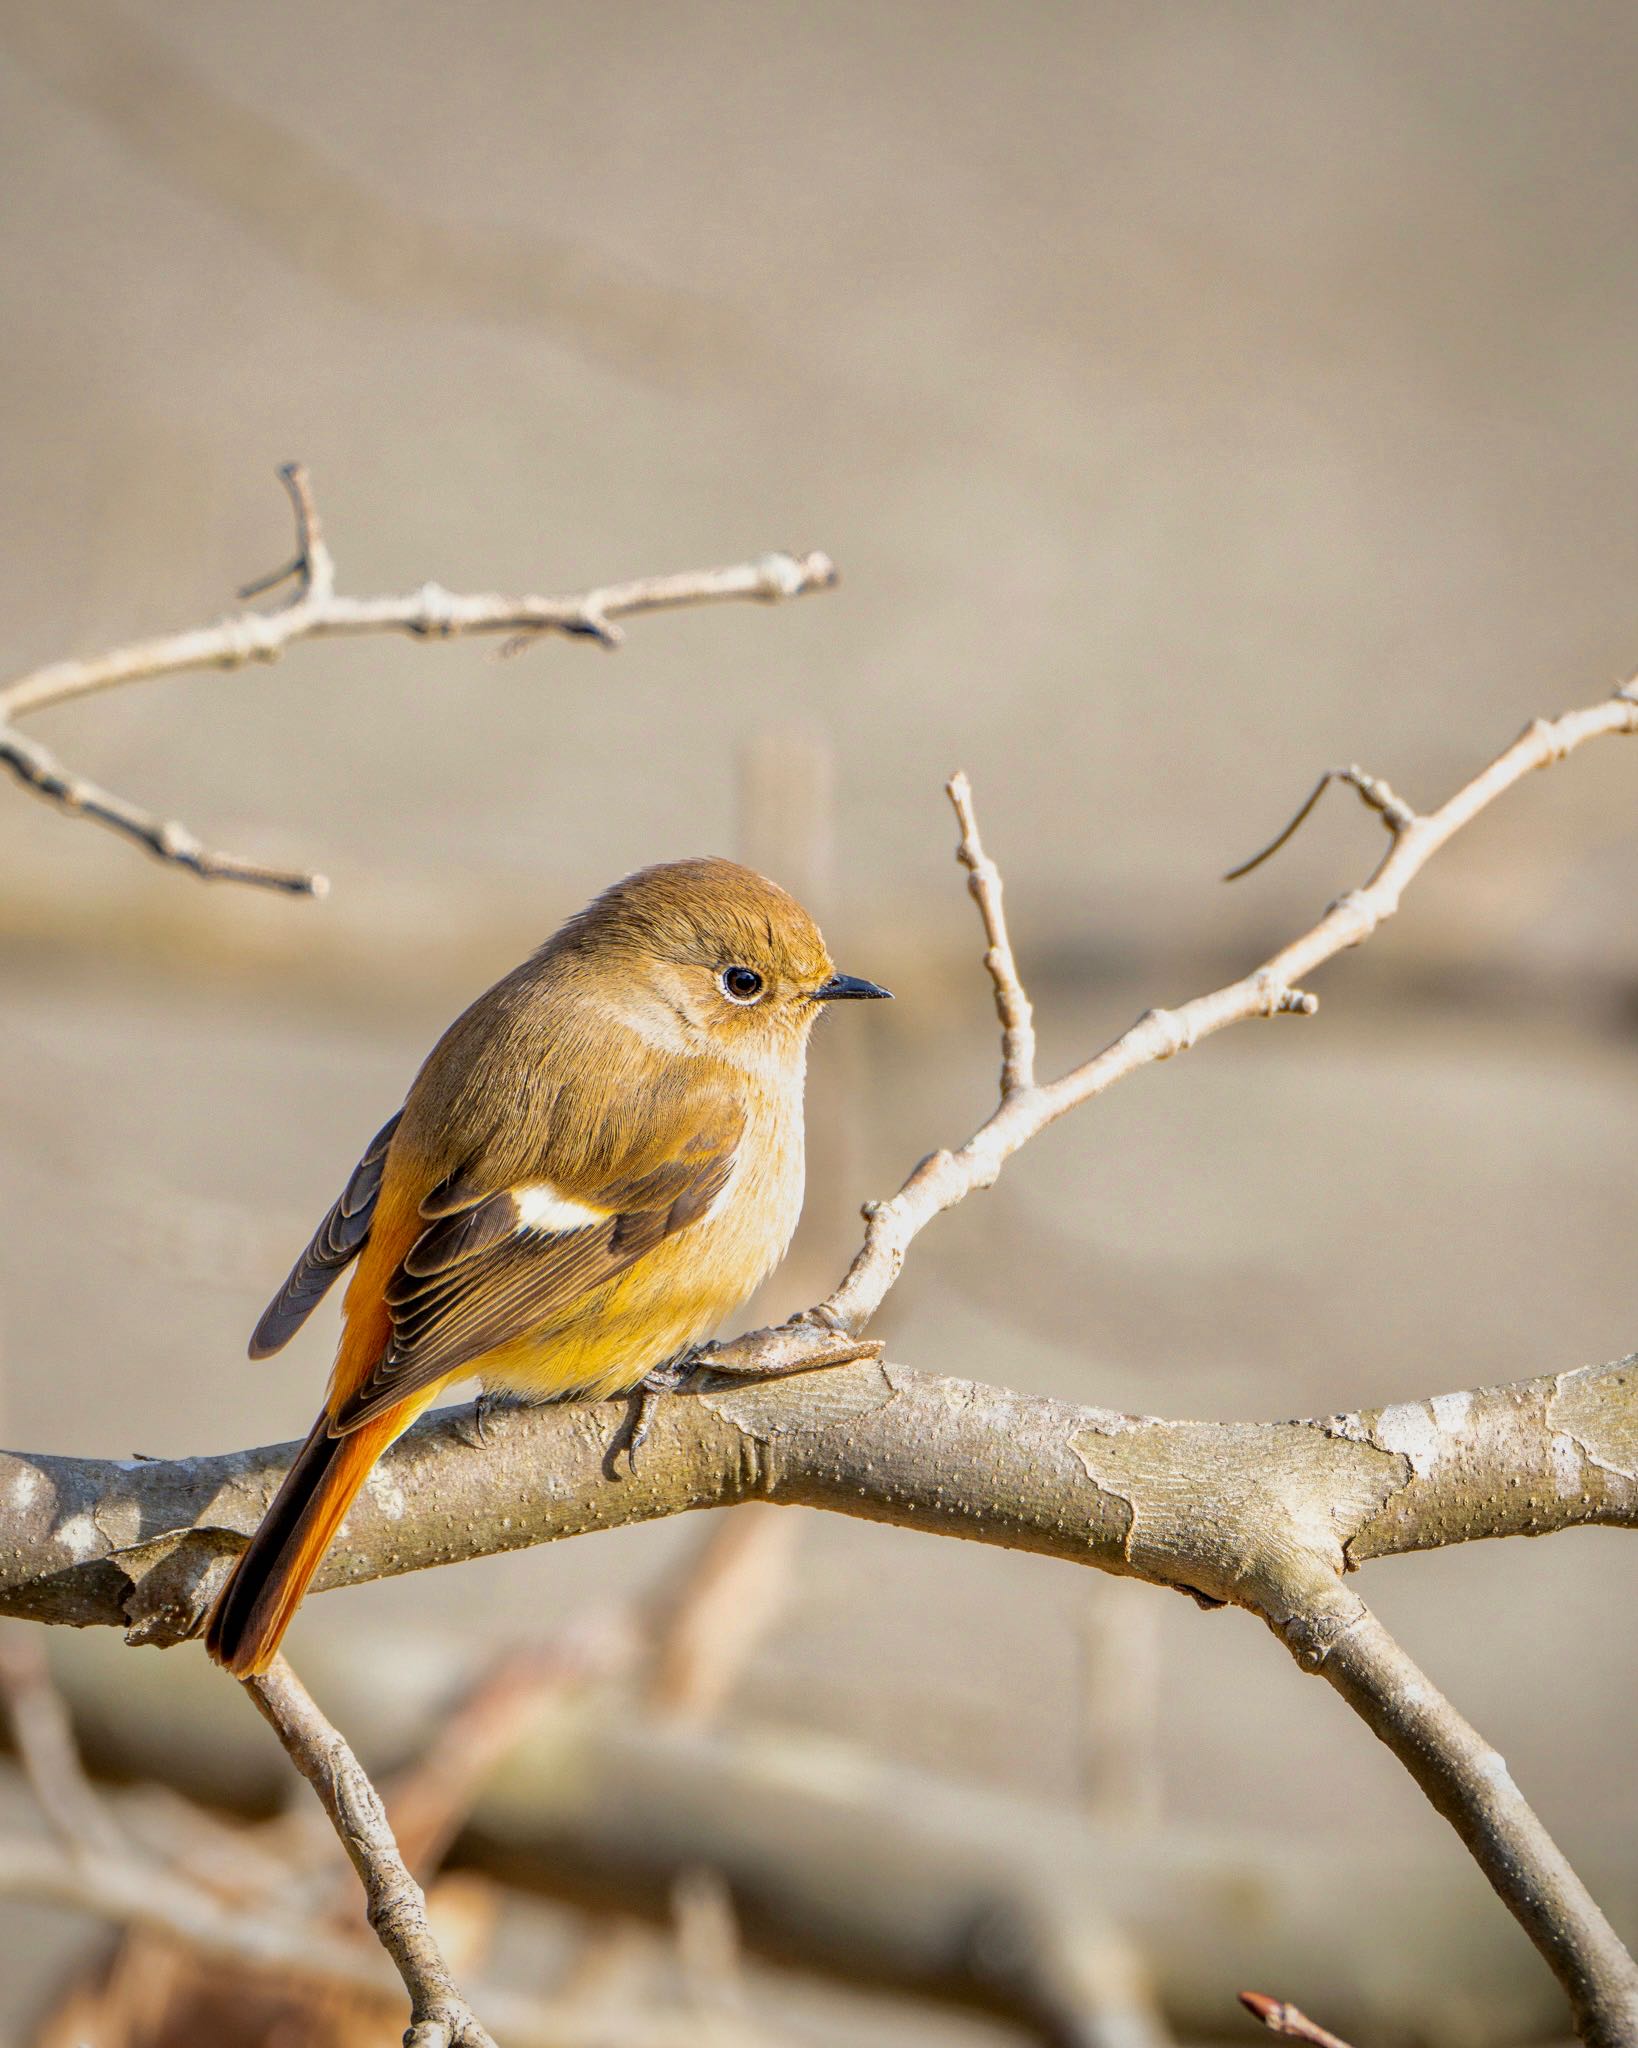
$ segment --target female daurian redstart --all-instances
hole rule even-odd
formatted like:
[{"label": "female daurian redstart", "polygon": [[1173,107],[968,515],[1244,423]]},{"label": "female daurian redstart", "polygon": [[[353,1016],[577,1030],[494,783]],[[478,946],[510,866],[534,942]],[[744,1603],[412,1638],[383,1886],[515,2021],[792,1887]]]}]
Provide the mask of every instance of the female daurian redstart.
[{"label": "female daurian redstart", "polygon": [[834,969],[814,920],[778,886],[727,860],[705,858],[652,867],[615,884],[471,1006],[435,1045],[399,1112],[381,1129],[255,1330],[249,1355],[261,1359],[284,1345],[346,1265],[356,1259],[326,1405],[210,1615],[208,1652],[240,1677],[265,1671],[346,1512],[377,1459],[450,1382],[479,1373],[486,1386],[543,1399],[634,1391],[657,1364],[683,1357],[750,1296],[783,1255],[801,1211],[804,1170],[803,1089],[808,1033],[825,1003],[889,993]]}]

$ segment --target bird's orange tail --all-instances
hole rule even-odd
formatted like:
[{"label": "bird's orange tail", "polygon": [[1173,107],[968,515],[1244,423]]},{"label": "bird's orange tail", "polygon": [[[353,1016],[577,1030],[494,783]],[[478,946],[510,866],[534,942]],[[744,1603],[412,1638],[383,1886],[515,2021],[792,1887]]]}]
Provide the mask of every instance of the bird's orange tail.
[{"label": "bird's orange tail", "polygon": [[359,1490],[377,1459],[425,1405],[425,1400],[408,1403],[343,1436],[330,1435],[328,1413],[322,1413],[294,1461],[276,1497],[220,1595],[207,1623],[205,1642],[209,1655],[238,1678],[254,1676],[267,1670],[310,1583]]}]

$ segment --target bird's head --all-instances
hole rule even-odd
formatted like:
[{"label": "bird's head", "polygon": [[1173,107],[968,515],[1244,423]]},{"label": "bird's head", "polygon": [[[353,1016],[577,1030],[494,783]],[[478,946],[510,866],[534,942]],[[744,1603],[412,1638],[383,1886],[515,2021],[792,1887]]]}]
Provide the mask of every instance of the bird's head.
[{"label": "bird's head", "polygon": [[678,1050],[714,1051],[741,1064],[758,1065],[797,1054],[821,1010],[835,1000],[885,998],[891,993],[875,984],[837,971],[813,918],[791,895],[758,873],[723,858],[703,857],[648,867],[613,885],[567,925],[555,944],[571,948],[603,983],[605,991],[639,1028],[676,1040]]}]

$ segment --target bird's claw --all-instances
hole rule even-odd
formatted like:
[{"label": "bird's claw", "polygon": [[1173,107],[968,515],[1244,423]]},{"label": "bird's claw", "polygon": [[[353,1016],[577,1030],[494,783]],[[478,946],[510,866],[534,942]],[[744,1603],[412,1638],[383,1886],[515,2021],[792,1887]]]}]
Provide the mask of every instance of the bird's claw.
[{"label": "bird's claw", "polygon": [[703,1371],[708,1371],[710,1355],[721,1347],[714,1341],[706,1341],[651,1368],[633,1391],[628,1417],[611,1450],[611,1461],[624,1454],[629,1472],[635,1472],[638,1454],[650,1434],[658,1396],[682,1391]]}]

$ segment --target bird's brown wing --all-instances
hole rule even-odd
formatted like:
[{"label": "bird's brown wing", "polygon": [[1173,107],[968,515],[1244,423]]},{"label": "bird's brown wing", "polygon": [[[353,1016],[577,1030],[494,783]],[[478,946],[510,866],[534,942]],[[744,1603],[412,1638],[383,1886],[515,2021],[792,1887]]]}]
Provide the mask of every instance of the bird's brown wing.
[{"label": "bird's brown wing", "polygon": [[382,1127],[365,1151],[345,1187],[258,1322],[249,1344],[249,1356],[256,1361],[272,1355],[287,1343],[349,1262],[358,1255],[368,1238],[390,1143],[402,1115],[399,1111]]},{"label": "bird's brown wing", "polygon": [[604,1170],[567,1187],[546,1176],[492,1188],[480,1166],[449,1176],[420,1205],[429,1221],[384,1289],[394,1328],[390,1344],[373,1371],[332,1411],[330,1429],[342,1434],[515,1339],[565,1324],[594,1293],[668,1238],[700,1219],[729,1181],[746,1119],[736,1091],[719,1083],[693,1090],[683,1117],[673,1095],[655,1103],[656,1119],[626,1111],[627,1136]]}]

